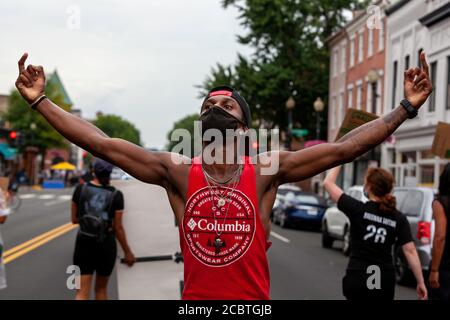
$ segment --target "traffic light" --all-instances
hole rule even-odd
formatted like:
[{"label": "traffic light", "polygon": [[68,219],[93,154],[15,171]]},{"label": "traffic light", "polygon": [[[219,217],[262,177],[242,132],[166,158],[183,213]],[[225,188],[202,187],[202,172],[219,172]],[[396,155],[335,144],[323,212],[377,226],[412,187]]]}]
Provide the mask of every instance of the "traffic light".
[{"label": "traffic light", "polygon": [[9,133],[9,142],[10,146],[15,147],[17,147],[18,146],[17,131],[11,130]]},{"label": "traffic light", "polygon": [[8,141],[10,146],[13,147],[19,147],[24,145],[25,143],[25,135],[23,132],[14,130],[8,130]]}]

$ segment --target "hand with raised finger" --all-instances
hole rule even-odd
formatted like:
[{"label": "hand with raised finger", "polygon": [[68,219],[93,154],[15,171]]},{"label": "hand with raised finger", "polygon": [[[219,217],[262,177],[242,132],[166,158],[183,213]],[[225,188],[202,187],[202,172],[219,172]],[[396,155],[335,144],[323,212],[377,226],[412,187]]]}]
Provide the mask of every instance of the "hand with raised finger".
[{"label": "hand with raised finger", "polygon": [[44,95],[45,89],[45,76],[44,71],[42,66],[28,65],[25,69],[25,62],[28,56],[25,52],[18,62],[19,71],[19,75],[15,83],[17,89],[24,99],[30,104],[32,103],[41,96]]},{"label": "hand with raised finger", "polygon": [[424,103],[433,90],[432,84],[431,83],[428,64],[425,57],[425,53],[422,51],[420,54],[421,68],[408,69],[404,74],[404,96],[411,104],[415,109],[419,109]]}]

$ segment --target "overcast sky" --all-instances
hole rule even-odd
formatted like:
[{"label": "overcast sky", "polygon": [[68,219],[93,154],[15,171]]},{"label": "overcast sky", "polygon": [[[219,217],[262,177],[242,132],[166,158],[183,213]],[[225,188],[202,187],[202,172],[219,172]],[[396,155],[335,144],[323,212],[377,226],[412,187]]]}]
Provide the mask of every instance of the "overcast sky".
[{"label": "overcast sky", "polygon": [[135,124],[141,133],[141,137],[146,147],[163,147],[166,142],[166,135],[175,121],[187,114],[198,112],[201,101],[197,96],[199,91],[193,86],[202,82],[216,62],[227,64],[236,62],[237,52],[249,55],[249,49],[237,44],[236,35],[244,32],[237,19],[237,12],[232,8],[223,10],[220,0],[154,0],[126,1],[122,0],[94,1],[53,1],[47,0],[33,1],[1,0],[0,5],[0,94],[7,94],[14,85],[17,74],[17,61],[23,52],[29,52],[29,63],[43,65],[48,74],[56,68],[75,106],[82,110],[83,116],[92,118],[98,110],[119,115]]}]

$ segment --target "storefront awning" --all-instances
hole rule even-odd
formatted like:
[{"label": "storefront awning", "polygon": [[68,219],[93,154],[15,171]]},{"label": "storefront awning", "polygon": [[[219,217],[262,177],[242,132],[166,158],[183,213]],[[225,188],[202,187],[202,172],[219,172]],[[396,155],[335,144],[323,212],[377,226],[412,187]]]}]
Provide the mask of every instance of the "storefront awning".
[{"label": "storefront awning", "polygon": [[17,148],[11,148],[8,144],[4,143],[0,143],[0,152],[6,160],[16,160],[17,152]]}]

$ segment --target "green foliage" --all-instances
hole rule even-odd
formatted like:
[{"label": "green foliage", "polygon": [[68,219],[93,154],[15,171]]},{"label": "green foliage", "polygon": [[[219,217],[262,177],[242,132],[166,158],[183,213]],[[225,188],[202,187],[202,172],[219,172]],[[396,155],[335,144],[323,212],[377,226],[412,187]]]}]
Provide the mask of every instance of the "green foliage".
[{"label": "green foliage", "polygon": [[167,135],[168,143],[165,150],[172,151],[173,147],[178,144],[181,140],[182,139],[180,139],[176,141],[171,141],[171,137],[174,130],[179,129],[185,129],[189,132],[191,139],[190,144],[191,142],[191,155],[194,156],[194,144],[198,141],[195,141],[194,136],[194,132],[196,129],[194,124],[196,123],[194,122],[199,120],[199,114],[195,113],[197,114],[193,114],[186,116],[178,121],[174,123],[173,127],[169,132]]},{"label": "green foliage", "polygon": [[[42,151],[49,148],[56,147],[62,147],[67,146],[64,138],[37,112],[31,110],[26,101],[21,96],[17,90],[13,89],[10,93],[9,100],[9,107],[6,113],[1,115],[3,119],[11,123],[12,128],[20,132],[25,135],[24,145],[32,145],[38,147]],[[57,85],[47,83],[45,91],[46,95],[56,104],[67,111],[71,111],[71,105],[67,105],[64,103],[62,93]],[[36,125],[36,129],[32,131],[31,126],[32,122]]]},{"label": "green foliage", "polygon": [[109,114],[105,115],[99,115],[92,123],[99,128],[109,136],[111,137],[123,139],[138,145],[141,145],[140,136],[140,132],[133,124],[117,115]]}]

